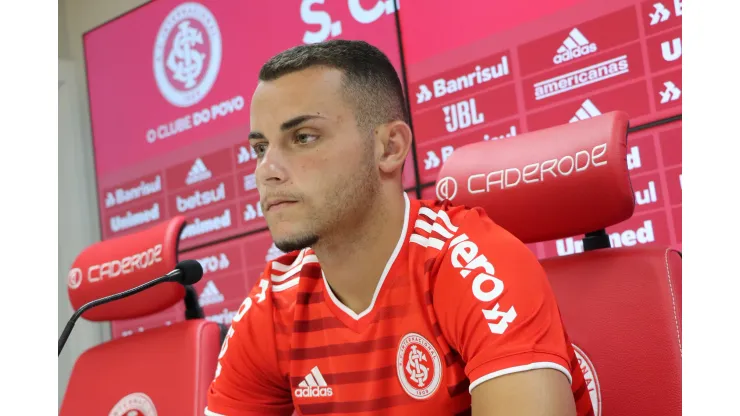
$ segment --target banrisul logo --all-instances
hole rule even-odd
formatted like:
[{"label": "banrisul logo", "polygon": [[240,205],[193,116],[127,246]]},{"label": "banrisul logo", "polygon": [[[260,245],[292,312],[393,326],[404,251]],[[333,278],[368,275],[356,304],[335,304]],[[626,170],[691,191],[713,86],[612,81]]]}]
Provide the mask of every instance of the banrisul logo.
[{"label": "banrisul logo", "polygon": [[153,66],[156,83],[163,97],[171,104],[178,107],[189,107],[201,101],[209,92],[217,79],[222,57],[222,43],[220,30],[217,21],[209,9],[199,3],[187,2],[179,5],[168,14],[161,25],[156,37],[153,56]]}]

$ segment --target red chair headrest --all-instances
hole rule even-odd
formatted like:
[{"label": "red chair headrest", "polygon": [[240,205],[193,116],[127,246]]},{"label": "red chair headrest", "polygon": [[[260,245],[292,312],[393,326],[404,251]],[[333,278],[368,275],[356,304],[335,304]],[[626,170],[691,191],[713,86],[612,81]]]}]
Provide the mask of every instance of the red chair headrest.
[{"label": "red chair headrest", "polygon": [[632,216],[635,204],[626,160],[628,117],[624,112],[613,112],[589,119],[524,134],[516,138],[470,144],[456,149],[446,161],[439,174],[437,184],[437,199],[448,199],[458,205],[482,207],[494,221],[526,243],[552,240],[596,231],[621,222]]},{"label": "red chair headrest", "polygon": [[[76,258],[68,275],[68,293],[72,306],[76,310],[90,301],[131,289],[168,273],[176,268],[179,236],[185,224],[185,217],[179,216],[139,232],[96,243],[87,248]],[[90,321],[102,321],[137,318],[166,309],[184,298],[185,290],[181,283],[167,282],[157,285],[134,295],[92,308],[81,316]]]}]

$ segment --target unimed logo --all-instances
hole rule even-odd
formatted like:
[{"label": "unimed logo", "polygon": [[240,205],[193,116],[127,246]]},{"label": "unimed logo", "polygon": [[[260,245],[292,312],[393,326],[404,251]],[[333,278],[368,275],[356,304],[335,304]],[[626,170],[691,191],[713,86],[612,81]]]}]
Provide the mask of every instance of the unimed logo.
[{"label": "unimed logo", "polygon": [[[629,229],[622,232],[613,232],[609,234],[610,243],[612,248],[636,246],[638,244],[647,244],[655,242],[655,235],[652,220],[645,220],[642,225],[635,230]],[[564,239],[556,240],[556,247],[558,256],[564,256],[584,252],[582,240],[576,240],[572,237]]]}]

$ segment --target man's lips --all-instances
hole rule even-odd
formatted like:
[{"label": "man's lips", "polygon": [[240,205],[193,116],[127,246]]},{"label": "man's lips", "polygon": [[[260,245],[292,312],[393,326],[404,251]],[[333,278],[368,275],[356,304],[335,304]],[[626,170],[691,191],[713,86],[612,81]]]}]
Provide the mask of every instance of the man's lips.
[{"label": "man's lips", "polygon": [[298,201],[286,200],[272,200],[274,201],[269,201],[265,204],[266,206],[266,211],[272,211],[284,208],[292,205],[296,203]]}]

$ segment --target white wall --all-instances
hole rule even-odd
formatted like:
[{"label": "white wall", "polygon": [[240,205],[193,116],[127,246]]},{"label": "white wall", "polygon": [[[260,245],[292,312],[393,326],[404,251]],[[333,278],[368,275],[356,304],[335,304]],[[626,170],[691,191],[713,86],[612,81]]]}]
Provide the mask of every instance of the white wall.
[{"label": "white wall", "polygon": [[[82,40],[83,33],[146,2],[145,0],[58,0],[59,4],[59,101],[59,199],[58,204],[59,220],[58,335],[73,312],[68,299],[66,281],[69,268],[76,257],[84,248],[99,240],[100,232],[97,210],[91,135],[89,119],[89,106],[85,79]],[[76,325],[58,361],[58,402],[61,403],[74,362],[83,351],[110,338],[110,324],[93,323],[80,319]]]}]

